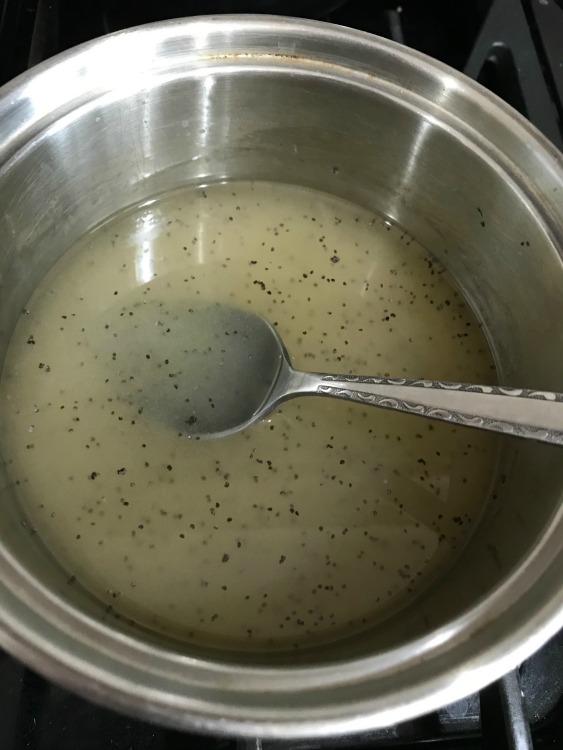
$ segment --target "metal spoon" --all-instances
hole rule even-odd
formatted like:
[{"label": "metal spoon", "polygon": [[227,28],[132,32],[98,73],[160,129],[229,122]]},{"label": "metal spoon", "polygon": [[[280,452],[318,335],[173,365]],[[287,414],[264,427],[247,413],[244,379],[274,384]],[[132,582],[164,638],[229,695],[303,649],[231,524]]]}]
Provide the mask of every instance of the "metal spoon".
[{"label": "metal spoon", "polygon": [[[161,310],[146,306],[147,324],[138,328],[141,339],[133,337],[130,342],[137,352],[151,351],[154,355],[140,354],[134,366],[136,389],[135,401],[186,434],[197,439],[222,436],[237,432],[260,420],[286,400],[301,395],[329,396],[446,421],[457,424],[563,445],[563,394],[509,387],[446,382],[430,380],[301,372],[293,369],[283,342],[274,327],[254,313],[219,305],[214,305],[167,312],[164,325]],[[174,360],[164,359],[165,369],[156,354],[165,343]],[[153,336],[158,334],[161,345]]]}]

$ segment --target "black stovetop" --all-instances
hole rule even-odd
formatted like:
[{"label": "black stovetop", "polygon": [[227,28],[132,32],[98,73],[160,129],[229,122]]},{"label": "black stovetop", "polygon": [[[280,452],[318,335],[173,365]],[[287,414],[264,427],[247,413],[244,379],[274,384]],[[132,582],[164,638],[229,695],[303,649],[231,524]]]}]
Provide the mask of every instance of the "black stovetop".
[{"label": "black stovetop", "polygon": [[[522,113],[556,145],[563,150],[563,0],[0,0],[0,85],[57,52],[109,32],[150,21],[207,13],[277,13],[325,20],[375,33],[415,48],[445,62],[482,83]],[[177,749],[246,750],[274,747],[295,750],[312,750],[334,748],[413,749],[422,747],[467,750],[530,750],[563,748],[563,631],[534,656],[502,680],[482,691],[425,717],[370,734],[331,740],[282,743],[202,737],[157,727],[96,706],[52,684],[0,651],[0,750],[173,750]]]}]

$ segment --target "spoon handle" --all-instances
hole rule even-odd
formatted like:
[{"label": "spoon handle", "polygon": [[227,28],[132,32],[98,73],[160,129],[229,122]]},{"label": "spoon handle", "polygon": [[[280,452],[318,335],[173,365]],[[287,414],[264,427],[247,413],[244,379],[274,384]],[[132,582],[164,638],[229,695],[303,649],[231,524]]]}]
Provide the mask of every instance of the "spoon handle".
[{"label": "spoon handle", "polygon": [[401,378],[346,376],[318,374],[315,380],[316,388],[308,388],[309,392],[340,398],[459,424],[513,435],[563,445],[563,394],[517,388],[425,380],[410,380]]}]

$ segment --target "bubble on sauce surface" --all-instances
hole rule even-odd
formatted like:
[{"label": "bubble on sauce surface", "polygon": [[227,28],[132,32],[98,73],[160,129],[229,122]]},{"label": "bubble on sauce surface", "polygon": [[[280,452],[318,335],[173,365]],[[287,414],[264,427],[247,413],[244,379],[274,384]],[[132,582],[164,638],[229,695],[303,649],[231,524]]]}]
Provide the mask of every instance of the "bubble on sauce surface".
[{"label": "bubble on sauce surface", "polygon": [[69,572],[69,585],[83,585],[116,613],[161,632],[201,644],[251,648],[294,648],[334,639],[368,626],[424,589],[454,559],[480,517],[495,463],[495,436],[415,417],[315,397],[293,400],[246,431],[217,441],[190,441],[177,425],[135,399],[139,355],[167,384],[181,414],[190,415],[176,376],[182,365],[174,329],[180,308],[199,302],[219,302],[254,310],[276,325],[298,369],[493,382],[495,374],[485,337],[470,309],[438,263],[398,226],[340,199],[302,188],[264,183],[231,183],[181,191],[119,216],[83,239],[56,264],[27,304],[12,339],[0,385],[2,447],[19,502],[41,539]]}]

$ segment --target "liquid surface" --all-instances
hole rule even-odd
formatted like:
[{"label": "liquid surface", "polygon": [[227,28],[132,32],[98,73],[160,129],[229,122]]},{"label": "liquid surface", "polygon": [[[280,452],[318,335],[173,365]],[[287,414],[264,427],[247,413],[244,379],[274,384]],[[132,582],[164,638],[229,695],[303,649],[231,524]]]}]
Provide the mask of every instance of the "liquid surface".
[{"label": "liquid surface", "polygon": [[119,615],[162,633],[201,644],[254,649],[292,649],[345,636],[380,619],[422,591],[456,557],[482,512],[495,464],[495,439],[489,434],[314,396],[290,401],[261,423],[225,439],[198,442],[188,439],[168,411],[140,406],[131,395],[140,350],[155,363],[154,374],[167,380],[179,414],[186,413],[183,395],[175,380],[183,356],[175,344],[186,305],[215,302],[251,309],[276,324],[297,369],[494,382],[494,370],[486,341],[476,319],[437,262],[402,230],[362,209],[321,193],[283,185],[232,183],[174,193],[117,218],[87,236],[58,262],[35,291],[14,332],[0,384],[2,450],[20,505],[42,540],[69,573],[69,585],[82,585]]}]

